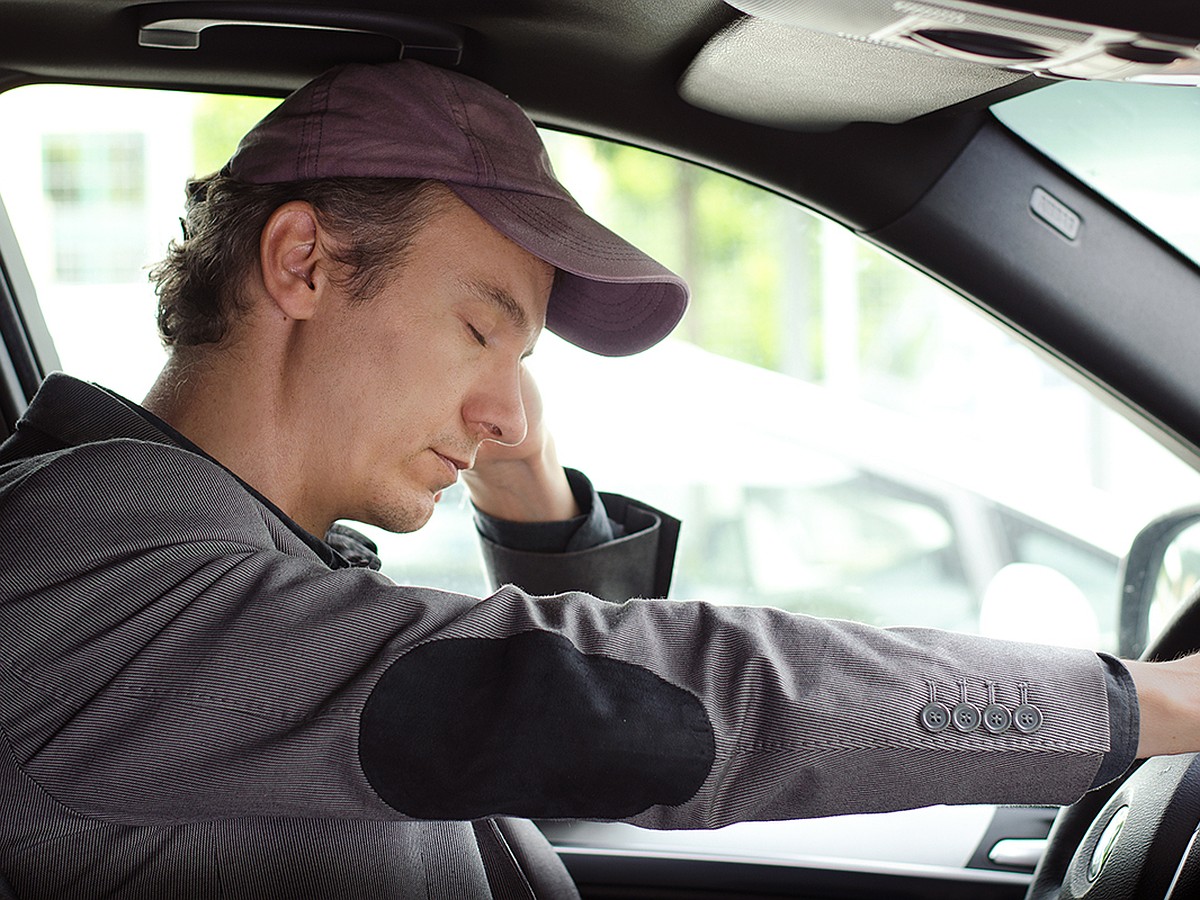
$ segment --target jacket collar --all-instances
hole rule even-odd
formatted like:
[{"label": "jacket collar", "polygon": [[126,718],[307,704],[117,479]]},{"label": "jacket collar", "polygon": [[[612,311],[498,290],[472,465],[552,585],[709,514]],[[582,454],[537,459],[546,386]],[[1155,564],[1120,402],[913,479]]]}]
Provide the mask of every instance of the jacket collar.
[{"label": "jacket collar", "polygon": [[[13,439],[19,448],[23,437],[34,438],[23,433],[31,430],[38,433],[43,443],[47,437],[61,448],[117,438],[127,438],[165,444],[178,444],[167,432],[139,413],[140,407],[107,390],[56,371],[46,378],[17,426]],[[26,454],[18,452],[10,454],[14,459]]]}]

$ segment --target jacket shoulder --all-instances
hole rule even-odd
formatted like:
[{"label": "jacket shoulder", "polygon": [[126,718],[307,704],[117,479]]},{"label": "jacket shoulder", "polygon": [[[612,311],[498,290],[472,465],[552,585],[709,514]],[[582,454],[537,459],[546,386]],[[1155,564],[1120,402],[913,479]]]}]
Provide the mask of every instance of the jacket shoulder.
[{"label": "jacket shoulder", "polygon": [[175,446],[126,438],[115,438],[25,457],[0,467],[0,522],[9,533],[52,534],[60,538],[73,534],[111,542],[136,535],[154,535],[162,543],[212,539],[237,541],[254,546],[272,546],[261,505],[222,467],[194,453]]}]

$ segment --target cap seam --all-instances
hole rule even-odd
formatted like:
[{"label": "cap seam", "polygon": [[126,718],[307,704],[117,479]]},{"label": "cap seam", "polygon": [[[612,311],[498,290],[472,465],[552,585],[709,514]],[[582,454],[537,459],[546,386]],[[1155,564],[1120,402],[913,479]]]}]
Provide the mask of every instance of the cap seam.
[{"label": "cap seam", "polygon": [[[616,243],[610,240],[584,242],[569,233],[557,232],[553,237],[567,246],[577,249],[591,250],[597,243],[606,249],[610,247],[619,252],[613,253],[591,253],[592,257],[616,261],[649,259],[644,254],[625,243]],[[513,203],[500,190],[491,190],[497,200],[505,205],[508,210],[531,226],[540,226],[549,221],[538,216],[530,210]]]},{"label": "cap seam", "polygon": [[475,136],[470,126],[470,117],[466,108],[466,104],[458,90],[457,85],[449,79],[443,79],[448,95],[452,94],[453,98],[450,105],[456,125],[465,139],[474,161],[476,170],[476,178],[490,183],[494,179],[490,162],[483,153],[484,148]]},{"label": "cap seam", "polygon": [[[318,177],[319,173],[320,148],[323,132],[324,116],[328,108],[328,99],[334,75],[322,80],[312,92],[310,108],[305,121],[304,137],[298,148],[296,168],[297,177],[301,179]],[[313,133],[316,129],[315,146]],[[309,165],[305,166],[306,155]],[[304,152],[308,147],[308,154]]]}]

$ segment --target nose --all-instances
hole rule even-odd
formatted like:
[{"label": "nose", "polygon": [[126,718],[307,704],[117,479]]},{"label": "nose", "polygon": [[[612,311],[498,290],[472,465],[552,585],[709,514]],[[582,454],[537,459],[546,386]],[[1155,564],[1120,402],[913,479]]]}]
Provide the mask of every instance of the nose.
[{"label": "nose", "polygon": [[513,371],[505,374],[493,373],[485,378],[480,379],[464,407],[464,417],[467,423],[481,438],[509,446],[520,444],[525,438],[528,426],[521,387],[521,375],[519,367]]}]

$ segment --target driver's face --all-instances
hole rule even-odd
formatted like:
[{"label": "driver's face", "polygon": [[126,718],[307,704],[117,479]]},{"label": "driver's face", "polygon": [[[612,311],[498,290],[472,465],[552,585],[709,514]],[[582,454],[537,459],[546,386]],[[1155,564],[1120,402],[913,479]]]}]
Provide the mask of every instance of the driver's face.
[{"label": "driver's face", "polygon": [[313,452],[321,461],[322,482],[309,485],[315,505],[329,518],[354,518],[398,532],[419,529],[432,513],[437,495],[457,480],[459,470],[470,466],[483,439],[519,443],[527,431],[520,386],[522,360],[530,353],[543,326],[554,273],[553,268],[507,239],[458,199],[448,195],[445,207],[417,234],[404,266],[371,301],[353,306],[344,295],[325,324],[323,352],[303,378],[321,418],[313,423]]}]

